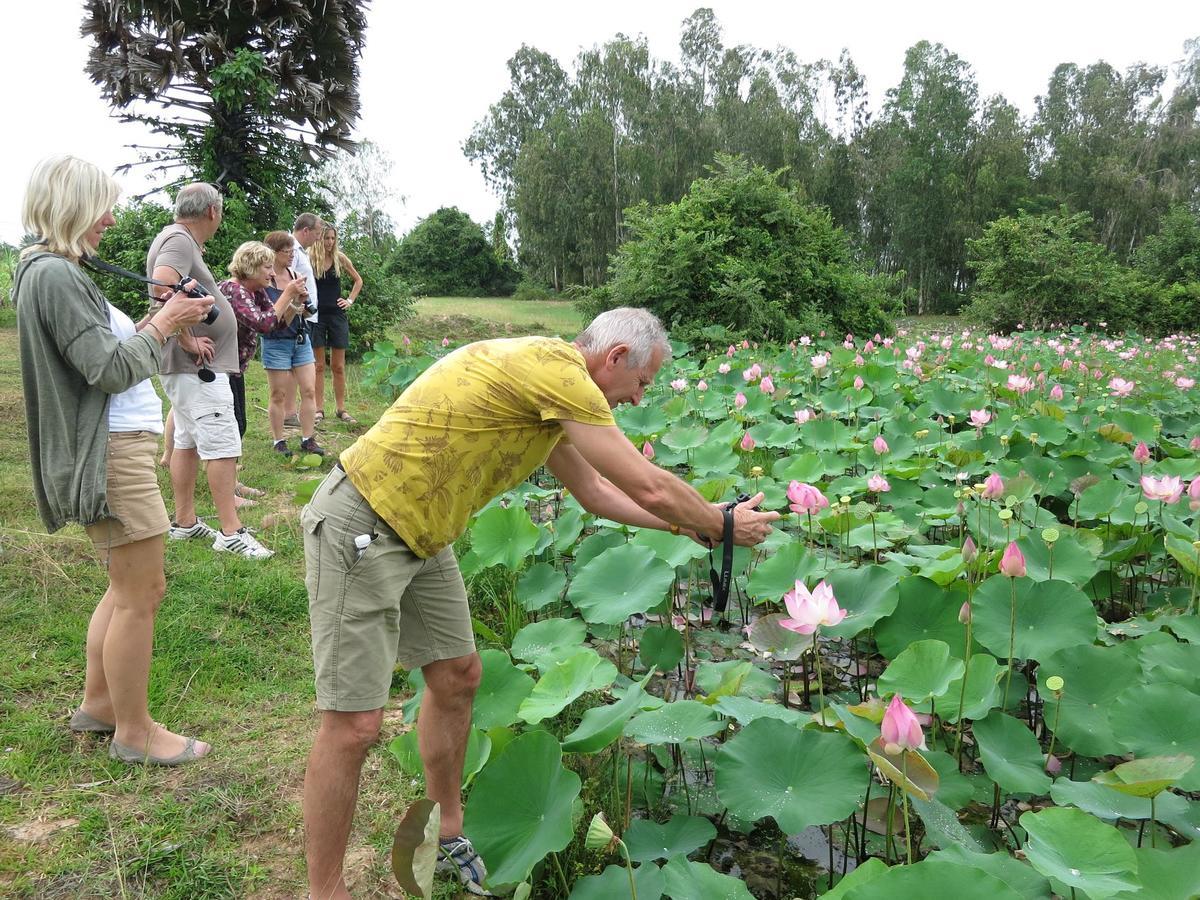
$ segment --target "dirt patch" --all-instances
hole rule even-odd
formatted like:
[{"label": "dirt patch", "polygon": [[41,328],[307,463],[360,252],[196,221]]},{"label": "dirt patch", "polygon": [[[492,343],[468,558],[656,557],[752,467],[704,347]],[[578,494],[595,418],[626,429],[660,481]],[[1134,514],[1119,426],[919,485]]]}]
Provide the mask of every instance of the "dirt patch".
[{"label": "dirt patch", "polygon": [[6,827],[5,831],[12,839],[25,843],[43,843],[59,832],[78,826],[78,820],[74,818],[68,818],[52,819],[40,818],[29,822]]}]

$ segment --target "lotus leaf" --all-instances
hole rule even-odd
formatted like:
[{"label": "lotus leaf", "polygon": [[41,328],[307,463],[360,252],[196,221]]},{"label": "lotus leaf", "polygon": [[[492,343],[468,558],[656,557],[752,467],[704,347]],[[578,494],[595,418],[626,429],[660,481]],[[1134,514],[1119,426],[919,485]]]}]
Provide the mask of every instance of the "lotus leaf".
[{"label": "lotus leaf", "polygon": [[1078,888],[1097,900],[1138,887],[1136,858],[1133,850],[1117,830],[1082,811],[1070,808],[1050,808],[1037,812],[1027,812],[1020,817],[1020,825],[1027,831],[1028,839],[1024,849],[1026,858],[1042,874],[1072,888]]},{"label": "lotus leaf", "polygon": [[480,684],[475,697],[472,714],[472,722],[475,727],[486,730],[498,726],[507,726],[517,721],[519,706],[534,688],[534,681],[529,675],[513,666],[505,652],[492,649],[485,649],[479,653],[482,664],[482,674]]},{"label": "lotus leaf", "polygon": [[580,776],[562,767],[560,745],[549,732],[532,731],[515,738],[502,755],[479,774],[466,806],[464,830],[489,867],[489,885],[512,884],[524,880],[534,865],[548,853],[564,849],[573,837],[572,807],[581,789]]},{"label": "lotus leaf", "polygon": [[1051,781],[1044,769],[1044,755],[1034,735],[1026,726],[1007,714],[994,710],[985,718],[973,723],[973,731],[984,767],[990,778],[1006,790],[1021,793],[1041,794],[1048,791]]},{"label": "lotus leaf", "polygon": [[1136,759],[1118,765],[1111,770],[1093,775],[1093,780],[1122,793],[1136,797],[1155,798],[1165,790],[1182,779],[1195,765],[1195,757],[1182,754],[1174,756],[1161,756]]},{"label": "lotus leaf", "polygon": [[587,621],[603,624],[619,624],[635,613],[645,613],[662,602],[674,578],[674,570],[647,547],[628,544],[608,549],[595,558],[578,574],[568,590],[568,598]]},{"label": "lotus leaf", "polygon": [[[1200,695],[1173,684],[1136,684],[1119,693],[1110,711],[1109,721],[1114,733],[1126,751],[1133,753],[1138,757],[1187,755],[1200,759],[1200,717],[1194,714],[1200,706]],[[1178,782],[1178,787],[1186,791],[1200,790],[1200,769],[1193,766]]]},{"label": "lotus leaf", "polygon": [[575,619],[552,618],[528,624],[514,636],[511,649],[514,657],[536,664],[541,659],[545,658],[547,666],[579,649],[583,643],[587,632],[586,625],[582,620]]},{"label": "lotus leaf", "polygon": [[[1121,752],[1122,747],[1109,723],[1109,711],[1115,698],[1139,677],[1139,667],[1136,661],[1116,648],[1083,645],[1062,650],[1043,660],[1039,668],[1039,689],[1044,699],[1043,718],[1052,729],[1057,721],[1058,740],[1067,747],[1083,755],[1098,756]],[[1060,700],[1045,687],[1045,679],[1052,676],[1064,678],[1065,686]]]},{"label": "lotus leaf", "polygon": [[719,873],[706,863],[696,862],[677,856],[661,869],[666,879],[665,895],[676,900],[755,900],[741,880]]},{"label": "lotus leaf", "polygon": [[1142,847],[1135,851],[1138,879],[1142,886],[1140,891],[1114,894],[1114,900],[1177,900],[1182,897],[1192,900],[1200,895],[1200,843],[1195,842],[1171,850]]},{"label": "lotus leaf", "polygon": [[[631,890],[628,871],[623,865],[608,865],[601,874],[582,877],[576,881],[569,896],[569,900],[625,900],[633,897]],[[635,868],[633,874],[638,900],[659,900],[662,896],[666,882],[665,877],[656,865],[643,865]]]},{"label": "lotus leaf", "polygon": [[[1073,806],[1104,820],[1128,819],[1139,820],[1151,818],[1151,806],[1149,798],[1121,792],[1097,780],[1083,782],[1073,781],[1061,777],[1055,780],[1050,790],[1050,796],[1058,806]],[[1187,814],[1188,801],[1179,795],[1167,793],[1156,799],[1155,817],[1163,821]]]},{"label": "lotus leaf", "polygon": [[946,692],[951,682],[962,677],[964,670],[963,660],[950,656],[950,648],[945,642],[936,640],[924,640],[912,643],[893,660],[878,679],[878,688],[881,694],[898,693],[911,702],[917,703]]},{"label": "lotus leaf", "polygon": [[980,869],[1000,879],[1026,900],[1048,900],[1051,896],[1051,887],[1048,881],[1028,864],[1023,863],[1003,852],[982,853],[969,851],[959,847],[948,847],[930,854],[926,859],[930,861],[947,861]]},{"label": "lotus leaf", "polygon": [[645,696],[644,687],[654,672],[650,672],[638,682],[634,683],[616,703],[594,707],[585,712],[580,723],[573,732],[562,740],[563,752],[582,752],[593,753],[602,749],[618,738],[631,716],[639,710],[641,702]]},{"label": "lotus leaf", "polygon": [[479,514],[471,528],[471,551],[482,568],[499,564],[514,572],[518,571],[527,556],[537,542],[540,534],[523,505],[514,505],[506,508],[497,506],[490,508]]},{"label": "lotus leaf", "polygon": [[527,611],[536,611],[560,599],[566,584],[566,575],[547,563],[541,562],[533,565],[521,575],[517,583],[516,592],[517,599]]},{"label": "lotus leaf", "polygon": [[632,860],[638,862],[648,862],[660,859],[667,860],[677,856],[685,856],[705,845],[717,836],[716,827],[708,819],[700,817],[675,815],[668,822],[660,824],[647,819],[637,819],[632,822],[622,837]]},{"label": "lotus leaf", "polygon": [[584,648],[550,665],[519,708],[519,717],[524,721],[534,724],[559,713],[569,704],[586,692],[607,686],[616,675],[615,666],[607,660],[602,660],[592,648]]},{"label": "lotus leaf", "polygon": [[1021,895],[998,877],[980,869],[943,859],[930,859],[911,866],[895,866],[873,879],[849,890],[843,896],[844,900],[927,900],[931,895],[931,887],[936,886],[938,896],[953,897],[957,900],[1021,900]]},{"label": "lotus leaf", "polygon": [[709,707],[697,701],[685,700],[667,704],[658,709],[638,714],[625,727],[625,734],[643,744],[674,743],[697,739],[714,734],[724,729],[725,725]]},{"label": "lotus leaf", "polygon": [[917,576],[908,576],[899,581],[899,600],[894,611],[880,620],[875,627],[876,642],[881,654],[892,660],[914,641],[930,639],[946,641],[952,655],[962,659],[965,647],[965,629],[958,619],[959,608],[965,598],[937,585],[931,580]]},{"label": "lotus leaf", "polygon": [[962,676],[955,678],[944,693],[934,699],[935,713],[945,721],[952,723],[958,722],[960,703],[962,704],[962,715],[964,719],[981,719],[992,709],[1000,705],[1001,699],[1000,681],[1006,670],[991,655],[976,653],[972,657],[966,670],[966,688],[964,692]]},{"label": "lotus leaf", "polygon": [[796,541],[783,546],[772,556],[758,565],[750,576],[747,585],[747,593],[761,601],[781,601],[784,594],[792,591],[797,580],[806,581],[820,569],[820,559],[807,550],[801,542]]},{"label": "lotus leaf", "polygon": [[648,667],[653,666],[660,671],[668,671],[675,668],[684,656],[684,643],[682,635],[673,627],[648,627],[642,630],[639,639],[639,656],[643,665]]},{"label": "lotus leaf", "polygon": [[673,535],[669,532],[643,528],[630,543],[634,545],[651,549],[657,557],[673,568],[687,565],[689,561],[705,556],[708,550],[685,536]]},{"label": "lotus leaf", "polygon": [[772,696],[779,685],[775,678],[752,665],[747,670],[745,662],[734,659],[721,662],[705,662],[698,665],[695,678],[696,689],[706,694],[716,694],[724,684],[728,688],[731,678],[737,681],[736,693],[756,699]]},{"label": "lotus leaf", "polygon": [[845,619],[838,625],[821,629],[825,637],[849,638],[874,625],[882,618],[894,612],[900,597],[899,583],[895,574],[878,565],[865,565],[859,568],[836,570],[830,573],[826,579],[832,588],[840,606],[848,612]]},{"label": "lotus leaf", "polygon": [[857,808],[866,787],[865,773],[861,753],[850,739],[840,734],[798,729],[775,719],[761,718],[752,722],[722,746],[717,756],[715,781],[718,796],[734,813],[751,820],[770,815],[786,833],[796,833],[809,826],[827,824],[845,818]]},{"label": "lotus leaf", "polygon": [[975,638],[999,658],[1009,657],[1011,617],[1011,584],[1016,585],[1016,608],[1015,657],[1042,660],[1065,648],[1092,642],[1096,632],[1096,613],[1091,601],[1077,588],[1061,580],[1035,582],[1027,578],[1010,579],[999,574],[984,581],[976,592],[972,605]]}]

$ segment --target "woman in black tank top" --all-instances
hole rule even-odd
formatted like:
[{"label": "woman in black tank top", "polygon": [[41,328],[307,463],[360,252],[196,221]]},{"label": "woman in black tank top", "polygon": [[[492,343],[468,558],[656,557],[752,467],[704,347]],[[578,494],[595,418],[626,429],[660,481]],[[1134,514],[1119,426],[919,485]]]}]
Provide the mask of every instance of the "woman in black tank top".
[{"label": "woman in black tank top", "polygon": [[[337,418],[349,424],[357,424],[345,407],[345,352],[349,345],[349,329],[346,311],[354,302],[362,288],[362,279],[350,260],[338,247],[337,231],[333,226],[325,225],[320,239],[314,243],[309,252],[318,294],[318,312],[317,321],[311,332],[315,358],[315,387],[318,409],[318,421],[323,418],[325,347],[329,348]],[[341,276],[343,271],[352,278],[353,284],[348,296],[341,295]]]}]

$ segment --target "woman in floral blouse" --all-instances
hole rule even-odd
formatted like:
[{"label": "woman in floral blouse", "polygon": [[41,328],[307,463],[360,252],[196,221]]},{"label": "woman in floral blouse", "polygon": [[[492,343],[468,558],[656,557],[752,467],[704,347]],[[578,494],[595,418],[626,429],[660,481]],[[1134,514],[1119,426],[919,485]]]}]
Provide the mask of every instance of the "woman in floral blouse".
[{"label": "woman in floral blouse", "polygon": [[[230,377],[239,428],[243,435],[246,429],[244,373],[257,348],[258,334],[267,334],[290,322],[304,304],[296,289],[290,284],[273,303],[265,290],[274,275],[275,251],[259,241],[248,241],[238,247],[228,267],[232,278],[218,286],[228,299],[238,322],[238,346],[240,375]],[[312,435],[305,435],[300,447],[304,452],[324,454]]]}]

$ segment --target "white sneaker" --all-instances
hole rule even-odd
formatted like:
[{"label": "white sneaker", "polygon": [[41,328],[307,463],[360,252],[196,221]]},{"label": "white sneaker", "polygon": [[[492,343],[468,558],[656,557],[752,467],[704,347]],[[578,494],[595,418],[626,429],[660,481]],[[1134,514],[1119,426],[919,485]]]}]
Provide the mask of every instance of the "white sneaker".
[{"label": "white sneaker", "polygon": [[213,544],[213,550],[231,552],[253,559],[265,559],[273,556],[274,552],[265,547],[243,527],[231,535],[218,534]]},{"label": "white sneaker", "polygon": [[172,521],[168,534],[170,540],[182,540],[198,538],[212,539],[219,533],[198,518],[192,526],[183,527]]}]

